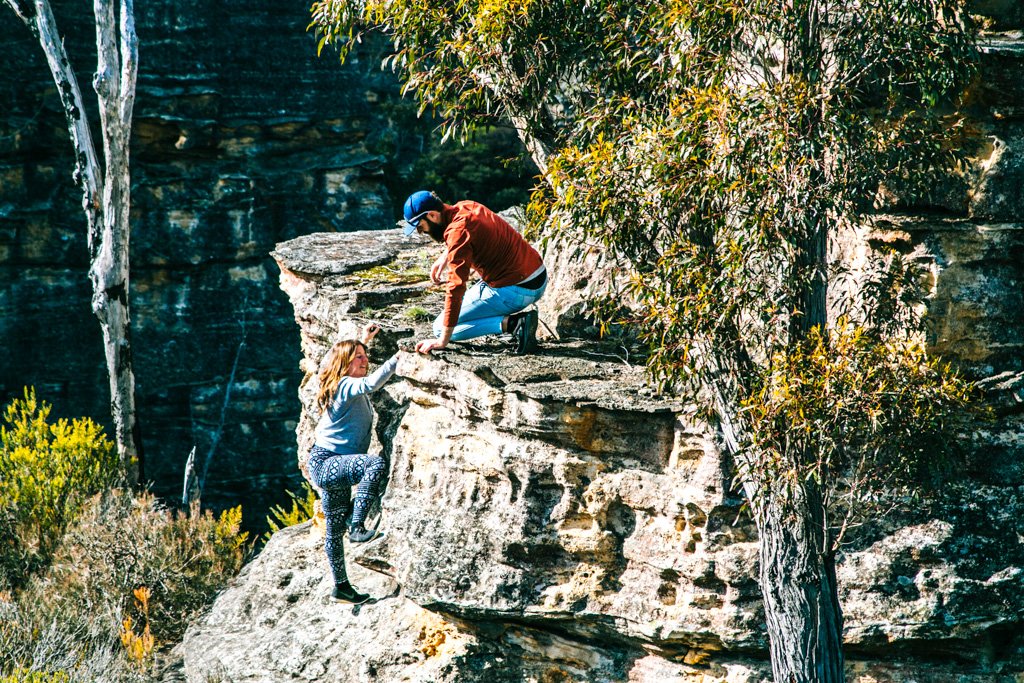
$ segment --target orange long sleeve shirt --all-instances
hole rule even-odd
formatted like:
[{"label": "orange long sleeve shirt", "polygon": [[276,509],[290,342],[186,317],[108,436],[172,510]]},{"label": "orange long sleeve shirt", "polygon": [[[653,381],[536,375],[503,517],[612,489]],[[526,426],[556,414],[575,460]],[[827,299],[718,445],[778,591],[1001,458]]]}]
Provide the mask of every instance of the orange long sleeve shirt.
[{"label": "orange long sleeve shirt", "polygon": [[485,283],[495,288],[518,284],[536,272],[543,264],[539,253],[513,228],[502,218],[481,204],[470,201],[462,201],[450,206],[446,205],[443,214],[448,223],[444,233],[444,239],[448,249],[448,278],[443,323],[445,327],[454,327],[457,322],[470,271],[476,271]]}]

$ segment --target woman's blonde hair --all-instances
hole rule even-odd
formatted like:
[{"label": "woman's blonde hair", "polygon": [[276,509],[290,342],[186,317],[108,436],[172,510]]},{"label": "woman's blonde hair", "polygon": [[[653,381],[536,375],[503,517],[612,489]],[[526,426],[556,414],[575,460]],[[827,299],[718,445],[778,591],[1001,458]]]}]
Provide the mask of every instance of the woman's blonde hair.
[{"label": "woman's blonde hair", "polygon": [[325,411],[330,404],[336,392],[341,379],[346,375],[358,348],[362,348],[367,353],[366,345],[359,341],[352,339],[338,342],[334,344],[328,354],[328,361],[319,376],[320,384],[316,402],[321,411]]}]

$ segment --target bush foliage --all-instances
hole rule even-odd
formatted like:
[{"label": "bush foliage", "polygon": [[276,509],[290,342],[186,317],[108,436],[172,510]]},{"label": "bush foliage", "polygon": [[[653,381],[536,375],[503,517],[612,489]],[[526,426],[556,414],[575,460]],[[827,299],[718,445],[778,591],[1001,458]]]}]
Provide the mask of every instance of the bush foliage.
[{"label": "bush foliage", "polygon": [[[152,662],[152,649],[177,642],[193,619],[240,569],[247,554],[246,535],[238,531],[242,513],[239,507],[216,516],[195,510],[188,513],[168,511],[150,494],[113,491],[93,497],[55,550],[50,568],[30,578],[7,606],[8,613],[0,629],[0,673],[28,666],[66,672],[74,681],[87,680],[91,662],[108,659],[128,671],[145,670]],[[56,653],[78,652],[76,658]]]},{"label": "bush foliage", "polygon": [[10,674],[0,676],[0,683],[72,683],[70,678],[65,672],[48,672],[34,671],[26,669],[18,669]]},{"label": "bush foliage", "polygon": [[0,527],[3,558],[0,562],[0,587],[13,584],[46,562],[68,525],[73,522],[88,498],[113,484],[119,475],[119,464],[115,450],[99,425],[87,418],[49,422],[52,406],[37,399],[34,389],[25,388],[23,398],[14,400],[5,408],[0,433]]},{"label": "bush foliage", "polygon": [[290,491],[286,492],[291,500],[291,508],[286,510],[283,506],[273,506],[267,518],[267,522],[269,531],[265,534],[265,540],[269,541],[270,537],[279,530],[302,523],[314,517],[317,494],[307,482],[303,482],[301,494]]},{"label": "bush foliage", "polygon": [[[98,426],[87,420],[47,422],[50,406],[37,402],[34,391],[27,390],[24,399],[15,400],[6,410],[0,477],[0,522],[4,536],[0,556],[10,590],[0,593],[0,682],[71,683],[90,681],[145,681],[151,675],[156,652],[180,639],[187,625],[241,567],[249,550],[246,534],[240,531],[241,507],[226,511],[217,516],[194,507],[187,512],[167,510],[152,494],[108,488],[118,473],[112,447]],[[67,499],[56,503],[57,511],[43,510],[59,491]]]}]

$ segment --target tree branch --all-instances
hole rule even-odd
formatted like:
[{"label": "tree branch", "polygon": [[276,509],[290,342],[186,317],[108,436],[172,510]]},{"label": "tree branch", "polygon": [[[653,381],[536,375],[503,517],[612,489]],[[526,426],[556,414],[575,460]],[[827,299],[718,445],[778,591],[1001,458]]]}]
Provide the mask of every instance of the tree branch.
[{"label": "tree branch", "polygon": [[35,28],[33,21],[35,13],[34,9],[31,3],[26,0],[6,0],[6,2],[25,24],[34,30]]},{"label": "tree branch", "polygon": [[[36,33],[57,88],[76,154],[75,183],[83,189],[83,205],[91,224],[98,218],[99,198],[104,183],[103,175],[86,117],[80,89],[69,59],[59,35],[54,17],[48,0],[36,0],[30,12],[27,0],[6,0]],[[89,250],[93,252],[92,230],[90,229]]]},{"label": "tree branch", "polygon": [[133,110],[135,98],[138,66],[138,41],[135,25],[133,0],[122,0],[120,7],[121,71],[120,116],[121,124],[126,131],[130,131],[133,117]]}]

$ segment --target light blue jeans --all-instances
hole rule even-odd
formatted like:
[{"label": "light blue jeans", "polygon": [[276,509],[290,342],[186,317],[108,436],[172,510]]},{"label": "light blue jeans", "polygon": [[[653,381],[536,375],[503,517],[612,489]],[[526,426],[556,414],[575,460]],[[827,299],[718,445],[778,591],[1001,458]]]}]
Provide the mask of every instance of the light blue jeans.
[{"label": "light blue jeans", "polygon": [[[513,285],[499,288],[492,288],[481,280],[465,292],[459,316],[450,341],[462,341],[487,335],[502,334],[501,323],[505,316],[522,310],[539,300],[547,288],[547,281],[539,288],[534,290]],[[440,337],[443,331],[443,313],[435,319],[433,327],[435,336]]]}]

